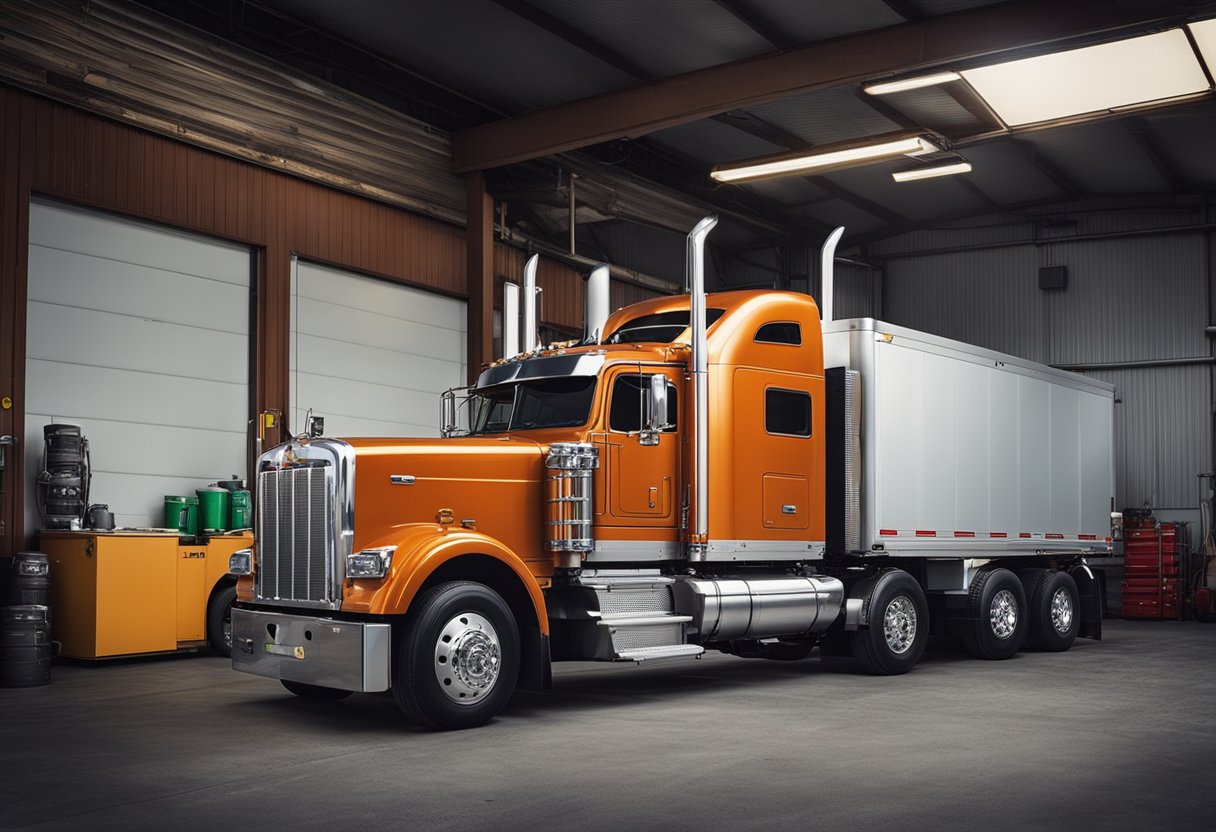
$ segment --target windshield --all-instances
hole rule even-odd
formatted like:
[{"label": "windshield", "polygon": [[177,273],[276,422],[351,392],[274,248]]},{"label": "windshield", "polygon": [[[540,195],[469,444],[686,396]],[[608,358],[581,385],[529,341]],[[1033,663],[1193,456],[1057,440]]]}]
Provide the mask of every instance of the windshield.
[{"label": "windshield", "polygon": [[[650,342],[669,343],[679,336],[690,324],[690,314],[687,309],[667,312],[648,314],[625,322],[609,336],[605,339],[605,343],[613,344]],[[707,331],[721,317],[725,310],[717,308],[706,309],[706,325]]]},{"label": "windshield", "polygon": [[588,418],[597,380],[595,376],[569,376],[526,381],[502,386],[474,394],[471,399],[471,434],[499,433],[514,430],[582,426]]}]

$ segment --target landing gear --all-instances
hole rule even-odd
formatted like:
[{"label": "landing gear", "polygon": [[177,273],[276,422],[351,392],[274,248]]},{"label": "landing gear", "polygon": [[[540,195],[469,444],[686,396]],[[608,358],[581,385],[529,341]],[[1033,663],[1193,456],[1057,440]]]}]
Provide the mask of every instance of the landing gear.
[{"label": "landing gear", "polygon": [[968,651],[976,657],[993,660],[1008,659],[1022,647],[1027,632],[1026,597],[1021,580],[1007,569],[996,568],[979,572],[972,581],[968,602],[968,613],[974,620],[974,632],[964,638]]},{"label": "landing gear", "polygon": [[408,718],[432,728],[455,729],[474,727],[489,721],[505,706],[513,691],[519,671],[520,649],[517,625],[509,607],[495,591],[478,583],[455,581],[433,587],[416,600],[408,616],[393,671],[393,697]]},{"label": "landing gear", "polygon": [[907,573],[899,570],[891,570],[869,580],[866,595],[869,625],[851,633],[851,645],[854,656],[865,671],[875,675],[894,675],[906,673],[921,659],[927,643],[929,622],[928,605],[920,585]]}]

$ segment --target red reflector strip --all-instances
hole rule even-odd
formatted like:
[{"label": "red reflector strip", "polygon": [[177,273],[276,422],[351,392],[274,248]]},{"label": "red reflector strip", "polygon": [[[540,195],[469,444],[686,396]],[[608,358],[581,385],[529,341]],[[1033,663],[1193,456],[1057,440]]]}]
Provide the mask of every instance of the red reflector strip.
[{"label": "red reflector strip", "polygon": [[1111,537],[1106,537],[1104,540],[1105,543],[1110,544],[1113,542]]},{"label": "red reflector strip", "polygon": [[1097,536],[1090,534],[1079,534],[1078,537],[1082,540],[1097,540]]},{"label": "red reflector strip", "polygon": [[988,537],[995,538],[1007,538],[1008,534],[1004,532],[990,532]]},{"label": "red reflector strip", "polygon": [[896,536],[898,532],[892,529],[880,529],[878,533],[882,536]]},{"label": "red reflector strip", "polygon": [[1063,539],[1065,535],[1058,533],[1048,533],[1044,536],[1048,539]]},{"label": "red reflector strip", "polygon": [[975,532],[967,531],[954,531],[954,537],[959,538],[972,538],[976,537]]},{"label": "red reflector strip", "polygon": [[916,530],[915,534],[918,537],[936,537],[936,531],[928,530]]},{"label": "red reflector strip", "polygon": [[1025,532],[1020,532],[1019,534],[1019,538],[1026,539],[1030,538],[1032,537],[1031,533]]}]

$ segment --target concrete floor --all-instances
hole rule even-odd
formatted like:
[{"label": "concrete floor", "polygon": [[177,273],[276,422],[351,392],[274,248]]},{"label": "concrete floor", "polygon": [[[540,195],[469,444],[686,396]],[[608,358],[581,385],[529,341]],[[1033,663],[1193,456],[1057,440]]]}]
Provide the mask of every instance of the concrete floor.
[{"label": "concrete floor", "polygon": [[517,694],[505,712],[487,727],[458,733],[427,733],[402,720],[391,699],[361,695],[333,705],[296,699],[270,680],[235,673],[218,657],[202,654],[99,664],[55,663],[51,686],[0,691],[0,829],[78,830],[306,829],[495,830],[803,829],[1216,828],[1216,624],[1107,621],[1106,641],[1079,641],[1069,654],[1024,653],[1007,662],[982,662],[952,650],[931,653],[908,677],[862,677],[849,662],[825,664],[814,658],[788,665],[719,655],[650,666],[558,665],[553,694]]}]

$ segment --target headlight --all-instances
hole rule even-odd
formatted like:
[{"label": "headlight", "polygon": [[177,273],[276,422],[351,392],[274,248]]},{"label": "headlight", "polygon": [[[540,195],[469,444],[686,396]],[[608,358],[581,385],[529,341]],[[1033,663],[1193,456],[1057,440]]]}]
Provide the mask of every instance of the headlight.
[{"label": "headlight", "polygon": [[246,548],[234,552],[230,555],[228,570],[230,574],[237,575],[248,575],[252,574],[252,562],[253,558],[252,549]]},{"label": "headlight", "polygon": [[348,555],[347,562],[346,577],[354,579],[363,578],[382,578],[386,576],[390,569],[396,546],[391,546],[365,550]]}]

